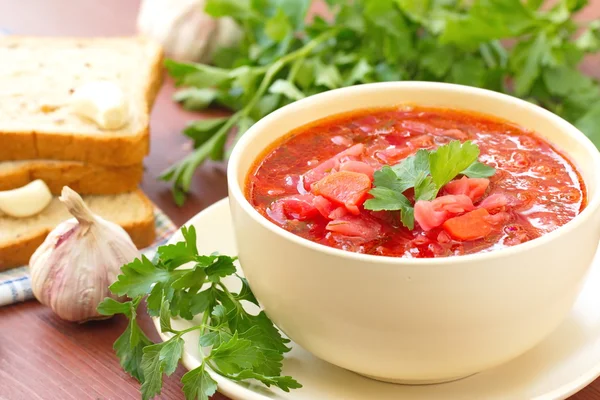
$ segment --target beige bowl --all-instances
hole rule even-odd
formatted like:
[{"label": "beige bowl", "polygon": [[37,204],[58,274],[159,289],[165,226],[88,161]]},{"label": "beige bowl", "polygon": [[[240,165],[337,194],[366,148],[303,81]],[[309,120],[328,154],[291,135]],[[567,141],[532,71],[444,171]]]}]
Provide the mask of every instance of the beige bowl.
[{"label": "beige bowl", "polygon": [[[490,91],[456,85],[420,82],[399,82],[362,85],[336,90],[306,98],[276,111],[255,124],[237,144],[228,166],[229,197],[241,265],[253,291],[268,315],[291,339],[320,358],[336,365],[379,380],[412,383],[426,383],[452,380],[482,371],[506,362],[531,349],[556,328],[571,308],[595,253],[600,236],[600,153],[580,131],[556,115],[522,100]],[[538,239],[513,247],[487,253],[436,259],[405,259],[351,253],[310,242],[278,227],[256,211],[244,196],[244,181],[254,161],[276,139],[309,122],[340,113],[369,107],[394,106],[406,102],[427,106],[450,107],[480,112],[501,117],[538,132],[575,161],[587,186],[589,204],[583,212],[568,224]]]}]

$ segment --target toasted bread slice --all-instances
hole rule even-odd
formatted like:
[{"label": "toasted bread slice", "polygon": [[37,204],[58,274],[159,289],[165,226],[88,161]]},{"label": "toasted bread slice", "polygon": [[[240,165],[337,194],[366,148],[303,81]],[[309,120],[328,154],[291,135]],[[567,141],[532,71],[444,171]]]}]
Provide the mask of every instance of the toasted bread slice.
[{"label": "toasted bread slice", "polygon": [[[58,198],[54,198],[48,207],[39,214],[28,218],[14,218],[4,215],[0,216],[0,270],[11,268],[27,264],[32,254],[41,244],[50,231],[60,223],[72,217]],[[140,190],[127,193],[107,196],[83,196],[84,200],[91,210],[101,217],[118,224],[124,228],[138,248],[144,248],[152,244],[155,238],[154,207],[150,201]]]},{"label": "toasted bread slice", "polygon": [[[100,165],[119,166],[140,164],[149,151],[149,112],[162,80],[162,51],[159,45],[142,37],[114,38],[41,38],[10,36],[0,36],[0,133],[0,160],[18,160],[47,159],[77,161]],[[94,122],[74,114],[68,105],[72,92],[83,84],[99,80],[108,80],[115,83],[120,87],[128,101],[130,113],[129,122],[118,130],[102,130]]]},{"label": "toasted bread slice", "polygon": [[40,160],[29,160],[27,161],[10,161],[0,162],[0,191],[14,189],[25,185],[37,179],[41,179],[46,183],[53,194],[59,195],[64,186],[68,186],[82,195],[93,195],[116,194],[135,190],[141,181],[143,174],[143,164],[120,167],[111,167],[72,161]]}]

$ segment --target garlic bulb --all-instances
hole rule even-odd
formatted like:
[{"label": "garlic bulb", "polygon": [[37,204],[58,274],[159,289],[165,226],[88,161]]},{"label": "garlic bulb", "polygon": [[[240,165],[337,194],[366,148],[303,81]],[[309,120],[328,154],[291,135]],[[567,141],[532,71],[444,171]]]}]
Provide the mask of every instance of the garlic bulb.
[{"label": "garlic bulb", "polygon": [[241,30],[231,18],[223,18],[215,19],[204,12],[205,0],[142,0],[137,22],[138,32],[161,43],[168,57],[181,61],[189,61],[210,63],[215,50],[220,47],[231,47],[239,41],[241,36]]},{"label": "garlic bulb", "polygon": [[29,263],[33,294],[41,303],[50,307],[61,318],[69,321],[84,322],[88,320],[107,318],[98,313],[96,309],[99,303],[106,297],[118,298],[107,288],[117,279],[121,266],[132,261],[139,256],[139,252],[126,232],[119,226],[93,214],[78,194],[68,187],[64,187],[60,199],[75,218],[63,222],[54,229],[32,256]]}]

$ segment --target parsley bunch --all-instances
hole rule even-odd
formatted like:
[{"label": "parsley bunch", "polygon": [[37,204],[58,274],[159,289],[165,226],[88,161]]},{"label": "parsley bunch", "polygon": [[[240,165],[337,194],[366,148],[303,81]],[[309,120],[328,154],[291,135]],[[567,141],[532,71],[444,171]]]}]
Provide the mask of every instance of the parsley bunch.
[{"label": "parsley bunch", "polygon": [[575,14],[586,5],[587,0],[560,0],[550,9],[541,9],[543,0],[353,0],[328,0],[332,17],[325,19],[318,16],[305,23],[311,0],[206,0],[206,12],[215,17],[229,16],[235,19],[243,31],[243,40],[236,47],[218,49],[213,66],[166,61],[166,68],[177,84],[186,87],[175,95],[175,99],[189,109],[197,110],[214,105],[235,111],[230,117],[193,121],[183,132],[193,140],[195,151],[163,173],[162,179],[174,182],[174,198],[180,205],[184,200],[195,169],[207,158],[220,160],[227,156],[226,143],[228,131],[237,131],[234,142],[254,123],[277,108],[310,95],[345,86],[370,82],[412,80],[448,82],[475,86],[512,94],[543,106],[572,122],[600,145],[600,91],[598,82],[582,74],[578,68],[584,55],[600,51],[600,20],[581,25],[574,22]]},{"label": "parsley bunch", "polygon": [[374,197],[365,201],[364,208],[375,211],[400,211],[402,224],[410,230],[414,229],[414,206],[403,193],[410,189],[414,189],[414,201],[435,199],[441,188],[459,175],[464,175],[470,178],[484,178],[492,176],[495,172],[494,168],[477,161],[480,151],[478,146],[469,141],[462,143],[456,140],[431,151],[421,149],[414,155],[393,166],[385,166],[375,172],[374,177],[374,187],[369,193]]},{"label": "parsley bunch", "polygon": [[[236,381],[255,379],[267,386],[273,385],[285,391],[302,387],[299,383],[289,376],[281,376],[283,354],[289,351],[288,340],[282,336],[264,312],[254,315],[248,313],[242,306],[242,300],[259,305],[244,277],[236,275],[235,258],[216,254],[208,256],[197,254],[195,228],[181,228],[185,241],[159,247],[155,261],[143,257],[123,266],[122,273],[110,288],[116,295],[130,297],[130,301],[120,302],[107,297],[97,309],[103,315],[123,314],[130,320],[127,328],[114,344],[114,348],[124,370],[141,382],[142,399],[149,399],[161,393],[163,374],[170,375],[175,371],[183,353],[184,344],[183,335],[192,331],[200,331],[199,347],[206,353],[200,366],[186,373],[182,378],[183,390],[187,399],[207,400],[217,390],[217,385],[207,372],[209,368],[223,376]],[[173,336],[167,341],[155,344],[148,339],[137,323],[136,314],[139,305],[146,294],[148,314],[159,317],[162,332],[170,332]],[[199,324],[181,331],[174,329],[170,322],[174,316],[190,320],[201,314],[202,318]],[[233,293],[221,282],[223,277],[234,275],[242,281],[242,287],[239,293]],[[193,268],[179,268],[191,262]]]}]

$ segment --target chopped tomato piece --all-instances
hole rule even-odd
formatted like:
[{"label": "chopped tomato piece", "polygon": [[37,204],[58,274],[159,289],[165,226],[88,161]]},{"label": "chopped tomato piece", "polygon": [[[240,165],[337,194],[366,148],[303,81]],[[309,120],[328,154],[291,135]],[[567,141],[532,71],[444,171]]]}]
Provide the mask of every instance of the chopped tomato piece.
[{"label": "chopped tomato piece", "polygon": [[344,207],[339,207],[335,209],[328,215],[328,217],[329,219],[334,220],[338,219],[348,214],[348,210]]},{"label": "chopped tomato piece", "polygon": [[347,149],[324,161],[320,164],[303,174],[303,180],[306,191],[309,191],[313,183],[318,181],[325,177],[329,173],[337,171],[341,162],[358,158],[364,152],[364,145],[361,142]]},{"label": "chopped tomato piece", "polygon": [[488,222],[487,218],[489,214],[487,210],[483,208],[480,208],[460,216],[451,218],[444,222],[442,226],[445,231],[453,238],[458,240],[465,241],[480,239],[485,237],[491,233],[492,229],[492,225]]},{"label": "chopped tomato piece", "polygon": [[346,236],[359,237],[363,238],[368,241],[377,239],[379,237],[381,230],[381,226],[375,221],[351,215],[347,215],[333,221],[329,222],[326,228],[329,231],[338,233]]},{"label": "chopped tomato piece", "polygon": [[472,202],[475,202],[482,198],[489,185],[490,181],[484,178],[469,178],[464,175],[461,179],[455,180],[450,182],[444,186],[444,192],[453,195],[466,195],[471,198]]},{"label": "chopped tomato piece", "polygon": [[318,210],[313,203],[315,197],[311,194],[307,194],[303,195],[293,195],[279,199],[272,204],[268,213],[270,217],[279,222],[284,222],[289,219],[301,220],[305,220],[318,214]]},{"label": "chopped tomato piece", "polygon": [[358,161],[347,161],[340,164],[339,169],[341,171],[348,171],[362,173],[366,174],[372,180],[374,175],[375,170],[372,166],[364,162]]},{"label": "chopped tomato piece", "polygon": [[465,195],[445,195],[437,198],[431,201],[426,201],[420,200],[415,203],[414,210],[414,216],[415,220],[424,231],[428,231],[443,224],[447,219],[457,215],[474,209],[471,199]]},{"label": "chopped tomato piece", "polygon": [[338,159],[334,158],[331,158],[318,165],[314,168],[308,171],[302,175],[305,190],[310,191],[312,184],[323,178],[328,174],[337,171],[339,167],[340,163]]},{"label": "chopped tomato piece", "polygon": [[389,147],[381,150],[377,150],[374,154],[377,158],[381,160],[387,164],[394,164],[413,154],[416,150],[407,146],[399,146],[397,147]]},{"label": "chopped tomato piece", "polygon": [[418,136],[408,141],[407,140],[407,145],[413,148],[419,149],[424,148],[430,148],[434,146],[434,142],[432,137],[427,135],[421,135],[423,136]]},{"label": "chopped tomato piece", "polygon": [[463,213],[475,209],[473,203],[469,197],[462,194],[456,195],[447,195],[441,196],[431,201],[436,209],[446,211],[455,214]]},{"label": "chopped tomato piece", "polygon": [[436,210],[432,201],[416,201],[414,208],[414,216],[415,220],[424,231],[428,231],[436,227],[441,225],[444,221],[448,219],[448,212],[443,210]]},{"label": "chopped tomato piece", "polygon": [[440,231],[437,237],[437,241],[440,243],[449,243],[451,240],[451,238],[444,230]]},{"label": "chopped tomato piece", "polygon": [[463,131],[458,129],[449,129],[442,132],[441,131],[441,135],[452,138],[454,139],[463,141],[468,139],[468,135]]},{"label": "chopped tomato piece", "polygon": [[347,210],[356,215],[360,212],[358,208],[365,201],[367,194],[371,188],[371,180],[366,174],[347,171],[341,171],[339,172],[331,173],[320,180],[313,185],[312,190],[314,194],[322,196],[335,203],[345,206]]},{"label": "chopped tomato piece", "polygon": [[315,196],[313,200],[313,204],[322,216],[329,219],[329,215],[335,210],[336,206],[331,202],[325,198],[321,196]]},{"label": "chopped tomato piece", "polygon": [[414,133],[425,134],[435,132],[439,130],[439,128],[437,128],[432,125],[425,123],[417,121],[407,120],[401,121],[401,126],[406,129]]},{"label": "chopped tomato piece", "polygon": [[484,218],[491,224],[494,225],[498,225],[507,223],[511,218],[510,214],[504,211],[500,211],[495,214],[491,214]]},{"label": "chopped tomato piece", "polygon": [[331,138],[331,140],[332,142],[337,145],[341,145],[350,147],[353,143],[352,139],[349,138],[344,136],[335,136]]},{"label": "chopped tomato piece", "polygon": [[284,224],[287,220],[283,208],[283,203],[280,201],[276,201],[272,203],[271,204],[265,211],[270,218],[277,222],[281,224]]},{"label": "chopped tomato piece", "polygon": [[489,211],[496,209],[502,208],[508,204],[508,197],[503,194],[493,194],[484,199],[479,205],[478,207],[483,208]]}]

